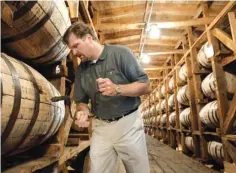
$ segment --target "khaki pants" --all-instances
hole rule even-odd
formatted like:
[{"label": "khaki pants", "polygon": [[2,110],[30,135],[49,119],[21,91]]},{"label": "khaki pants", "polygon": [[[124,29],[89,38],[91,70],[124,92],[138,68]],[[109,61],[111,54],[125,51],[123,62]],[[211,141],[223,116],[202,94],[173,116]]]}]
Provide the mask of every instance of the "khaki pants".
[{"label": "khaki pants", "polygon": [[92,135],[90,149],[91,169],[91,173],[114,173],[118,155],[121,159],[127,172],[128,173],[150,173],[147,151],[145,136],[143,128],[143,122],[140,116],[140,111],[138,110],[129,115],[120,119],[120,120],[115,122],[109,123],[97,119],[93,119],[92,126]]}]

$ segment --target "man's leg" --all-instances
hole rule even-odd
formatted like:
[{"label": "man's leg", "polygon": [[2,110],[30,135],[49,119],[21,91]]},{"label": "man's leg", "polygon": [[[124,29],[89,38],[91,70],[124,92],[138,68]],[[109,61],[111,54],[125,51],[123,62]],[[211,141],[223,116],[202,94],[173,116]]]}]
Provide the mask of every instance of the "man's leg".
[{"label": "man's leg", "polygon": [[[135,116],[137,117],[134,123],[129,125],[132,127],[128,129],[127,133],[126,133],[119,139],[115,145],[115,149],[122,160],[126,169],[127,173],[150,173],[149,163],[148,158],[147,152],[146,141],[144,132],[143,128],[143,124],[139,111],[136,111],[136,115]],[[127,121],[127,123],[132,123],[128,120],[129,115],[125,121]]]},{"label": "man's leg", "polygon": [[90,147],[90,151],[91,169],[91,173],[112,173],[115,171],[115,167],[117,162],[117,154],[113,147],[113,143],[109,140],[109,134],[105,134],[110,132],[108,128],[107,130],[106,124],[105,124],[99,120],[94,120],[93,123],[93,130]]}]

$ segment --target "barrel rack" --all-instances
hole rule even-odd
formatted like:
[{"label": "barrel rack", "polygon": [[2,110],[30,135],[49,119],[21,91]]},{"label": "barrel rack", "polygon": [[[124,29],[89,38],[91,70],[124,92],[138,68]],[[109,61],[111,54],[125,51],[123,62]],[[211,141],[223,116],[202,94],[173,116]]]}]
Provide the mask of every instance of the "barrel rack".
[{"label": "barrel rack", "polygon": [[[221,142],[223,146],[224,156],[223,162],[220,165],[220,169],[224,168],[224,171],[228,173],[233,173],[236,169],[236,134],[232,132],[233,124],[236,119],[236,94],[233,95],[231,102],[228,102],[225,81],[224,69],[225,70],[231,69],[232,73],[236,74],[236,70],[231,68],[236,66],[236,17],[235,8],[236,2],[232,1],[228,3],[209,25],[205,25],[205,29],[203,33],[196,38],[193,34],[193,28],[189,26],[186,30],[187,37],[180,44],[185,52],[182,57],[176,54],[172,56],[166,61],[165,66],[169,65],[171,69],[164,69],[162,72],[163,79],[157,79],[158,86],[153,91],[142,103],[142,108],[146,133],[160,140],[174,149],[182,151],[183,153],[196,159],[205,164],[210,164],[215,163],[208,152],[207,143],[210,140],[216,140]],[[203,95],[201,89],[202,75],[207,75],[209,71],[200,69],[197,59],[198,49],[207,41],[213,46],[215,54],[210,59],[213,74],[215,78],[216,92],[216,96],[220,126],[214,130],[216,131],[208,130],[200,120],[199,115],[201,107],[210,101]],[[187,64],[187,85],[189,89],[189,104],[191,112],[190,116],[191,126],[189,129],[183,127],[180,122],[180,108],[177,99],[177,93],[182,86],[179,77],[179,70],[183,64]],[[175,118],[175,125],[174,127],[170,125],[169,118],[171,111],[168,105],[168,100],[171,95],[169,84],[171,77],[173,77],[174,83],[173,91],[175,104],[174,109],[176,115]],[[156,123],[157,115],[163,116],[164,114],[161,110],[161,103],[165,98],[166,121],[165,125]],[[219,49],[218,44],[219,43],[223,44],[230,50],[231,54],[220,60],[217,56],[224,51]],[[199,16],[207,17],[208,13],[208,7],[206,3],[202,2],[200,7]],[[188,136],[192,137],[194,145],[192,152],[185,143],[185,138]],[[230,36],[222,27],[227,20],[230,26]],[[160,97],[162,88],[164,86],[164,97]]]},{"label": "barrel rack", "polygon": [[[46,143],[34,148],[29,151],[15,156],[10,156],[13,158],[2,158],[2,169],[3,173],[14,173],[18,172],[20,173],[43,172],[48,172],[48,167],[52,171],[61,172],[65,173],[68,172],[65,162],[72,158],[77,156],[81,152],[88,148],[90,144],[89,139],[89,133],[86,129],[76,133],[70,133],[74,118],[75,104],[72,99],[72,93],[73,87],[71,83],[68,79],[68,70],[71,74],[71,69],[67,69],[71,67],[73,72],[76,69],[80,63],[79,58],[73,58],[72,54],[69,54],[67,58],[63,60],[59,66],[60,71],[59,73],[55,73],[47,79],[59,90],[62,96],[69,95],[70,99],[70,105],[66,103],[65,110],[65,119],[56,135]],[[79,20],[83,20],[85,22],[90,24],[95,31],[90,15],[88,11],[88,1],[65,1],[69,11],[70,17],[72,23]],[[7,163],[10,159],[11,166],[3,167],[3,164]],[[67,91],[69,84],[70,92]],[[11,163],[12,160],[17,162]],[[69,63],[71,66],[67,67]]]}]

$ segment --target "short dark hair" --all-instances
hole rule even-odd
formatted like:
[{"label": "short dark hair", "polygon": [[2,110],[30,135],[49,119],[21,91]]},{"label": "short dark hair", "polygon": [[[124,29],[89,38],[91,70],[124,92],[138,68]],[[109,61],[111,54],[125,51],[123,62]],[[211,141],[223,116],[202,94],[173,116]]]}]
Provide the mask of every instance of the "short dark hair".
[{"label": "short dark hair", "polygon": [[68,44],[68,40],[71,33],[75,34],[78,38],[82,38],[88,34],[92,36],[93,40],[97,41],[97,39],[93,31],[90,26],[89,26],[86,24],[82,22],[76,22],[72,24],[66,31],[63,37],[63,41],[67,44]]}]

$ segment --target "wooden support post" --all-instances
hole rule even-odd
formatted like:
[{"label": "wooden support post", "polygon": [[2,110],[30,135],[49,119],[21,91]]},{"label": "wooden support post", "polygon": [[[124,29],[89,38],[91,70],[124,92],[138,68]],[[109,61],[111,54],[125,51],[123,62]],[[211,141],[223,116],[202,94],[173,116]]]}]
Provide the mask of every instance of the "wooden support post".
[{"label": "wooden support post", "polygon": [[181,139],[182,151],[183,153],[188,154],[188,150],[185,143],[185,136],[186,138],[185,133],[181,132]]},{"label": "wooden support post", "polygon": [[229,20],[230,24],[232,38],[235,43],[236,43],[236,16],[235,18],[236,14],[235,16],[235,11],[233,12],[229,12],[228,15]]},{"label": "wooden support post", "polygon": [[233,124],[236,120],[236,105],[235,107],[236,103],[236,95],[235,93],[232,101],[231,101],[229,110],[228,110],[226,118],[224,122],[224,132],[223,130],[224,135],[228,134],[231,130],[233,126]]},{"label": "wooden support post", "polygon": [[222,141],[225,149],[224,152],[224,156],[226,154],[225,151],[226,151],[229,156],[230,154],[230,158],[231,157],[233,162],[236,164],[236,153],[235,155],[236,151],[236,147],[230,143],[227,139],[223,138]]},{"label": "wooden support post", "polygon": [[[191,100],[195,99],[193,100],[195,100],[193,107],[194,106],[193,120],[195,124],[194,131],[200,131],[200,135],[203,131],[203,125],[201,121],[200,120],[199,115],[203,102],[204,97],[201,91],[201,77],[199,73],[195,73],[198,71],[201,71],[199,65],[197,61],[197,52],[196,47],[192,47],[193,43],[193,38],[192,29],[190,26],[188,29],[188,35],[190,50],[190,70],[188,70],[188,74],[190,72],[192,75],[192,84],[194,95],[194,99],[193,97],[192,99],[190,95]],[[194,142],[196,142],[196,152],[198,152],[199,153],[195,156],[200,156],[201,154],[201,159],[203,160],[207,160],[209,157],[207,149],[207,142],[202,138],[204,137],[200,137],[200,141],[198,140],[199,138],[194,137]]]},{"label": "wooden support post", "polygon": [[229,35],[220,29],[218,28],[216,28],[212,30],[211,33],[212,35],[221,41],[221,42],[235,53],[236,53],[236,46],[235,42],[231,39]]},{"label": "wooden support post", "polygon": [[[214,38],[211,34],[210,30],[208,30],[208,26],[206,25],[205,25],[208,43],[212,45],[214,50],[214,55],[215,56],[211,57],[211,61],[213,73],[213,75],[216,80],[215,82],[216,86],[216,95],[218,108],[218,112],[220,123],[220,132],[222,136],[224,125],[223,127],[224,123],[229,106],[228,107],[228,102],[226,88],[225,84],[226,82],[224,73],[223,69],[221,65],[218,61],[216,56],[219,54],[219,49],[216,38]],[[223,144],[224,154],[224,160],[230,162],[232,161],[228,153],[227,152],[226,146]],[[208,16],[207,9],[206,5],[205,7],[204,5],[203,12],[203,16],[206,17]],[[211,26],[216,26],[216,23],[214,24],[215,19],[210,25]],[[226,14],[222,12],[222,16],[218,16],[221,17]]]}]

